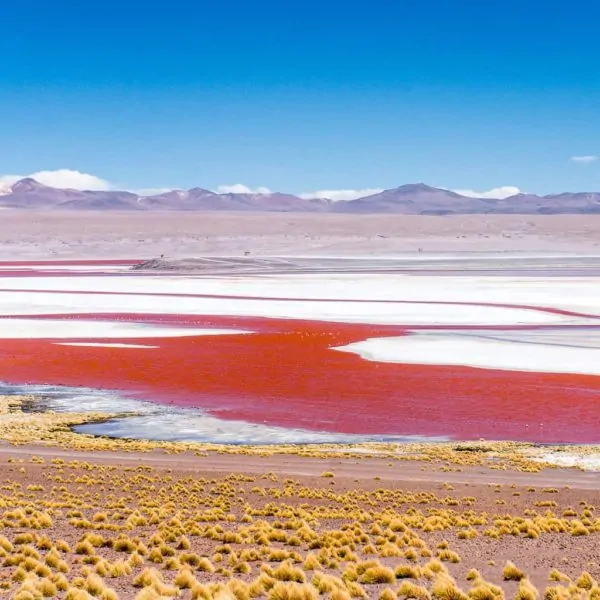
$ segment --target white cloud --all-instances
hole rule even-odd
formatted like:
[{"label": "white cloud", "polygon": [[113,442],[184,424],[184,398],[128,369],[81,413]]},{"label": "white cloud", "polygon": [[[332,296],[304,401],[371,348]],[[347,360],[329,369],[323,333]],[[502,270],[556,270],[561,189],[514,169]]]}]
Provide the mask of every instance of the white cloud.
[{"label": "white cloud", "polygon": [[93,175],[75,170],[67,169],[59,169],[57,170],[44,170],[25,175],[8,175],[0,176],[0,192],[7,192],[13,184],[22,179],[27,177],[35,179],[39,183],[52,187],[66,189],[93,190],[109,190],[113,187],[108,181]]},{"label": "white cloud", "polygon": [[28,176],[43,184],[57,188],[65,188],[85,190],[109,190],[113,186],[107,181],[94,175],[75,170],[65,169],[60,169],[52,171],[38,171]]},{"label": "white cloud", "polygon": [[6,175],[4,176],[0,176],[0,194],[5,194],[10,193],[10,189],[12,185],[23,177],[10,175]]},{"label": "white cloud", "polygon": [[304,199],[321,198],[327,198],[334,201],[351,200],[377,194],[385,190],[382,188],[367,188],[363,189],[349,189],[327,190],[320,190],[313,192],[299,194],[299,196]]},{"label": "white cloud", "polygon": [[595,155],[583,155],[579,156],[571,156],[570,161],[583,164],[588,164],[600,160],[600,157]]},{"label": "white cloud", "polygon": [[475,198],[498,199],[503,199],[523,192],[518,187],[514,186],[500,186],[502,187],[493,188],[486,191],[477,191],[470,189],[453,189],[454,192],[461,195]]},{"label": "white cloud", "polygon": [[230,193],[239,194],[271,194],[271,189],[264,187],[260,187],[253,189],[245,185],[241,184],[234,184],[232,185],[222,185],[217,187],[216,191],[220,194],[226,194]]}]

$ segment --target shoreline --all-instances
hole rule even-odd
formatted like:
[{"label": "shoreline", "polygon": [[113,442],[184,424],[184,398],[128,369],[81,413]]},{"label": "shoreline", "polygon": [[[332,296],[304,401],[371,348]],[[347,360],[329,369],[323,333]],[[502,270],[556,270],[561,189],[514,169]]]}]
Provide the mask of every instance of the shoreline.
[{"label": "shoreline", "polygon": [[156,452],[182,457],[189,456],[193,462],[198,456],[219,455],[234,457],[233,462],[243,457],[248,460],[270,458],[289,464],[290,460],[315,459],[322,461],[390,460],[400,465],[416,464],[433,469],[437,465],[452,465],[459,473],[464,469],[480,468],[492,473],[506,471],[512,473],[585,473],[595,487],[600,484],[600,475],[594,476],[600,469],[600,445],[556,444],[537,444],[533,442],[520,442],[481,440],[477,441],[363,441],[345,442],[325,441],[318,443],[219,443],[119,437],[112,437],[76,431],[82,426],[122,417],[128,413],[53,411],[36,411],[32,409],[36,396],[0,395],[0,452],[26,454],[36,451],[46,455],[68,455],[91,458],[99,454],[135,455],[138,460],[156,461]]}]

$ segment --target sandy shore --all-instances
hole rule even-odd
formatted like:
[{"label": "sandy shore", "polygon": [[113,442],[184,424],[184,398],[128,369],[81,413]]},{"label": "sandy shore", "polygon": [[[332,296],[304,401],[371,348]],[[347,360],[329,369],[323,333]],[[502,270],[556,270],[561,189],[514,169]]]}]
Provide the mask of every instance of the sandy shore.
[{"label": "sandy shore", "polygon": [[221,454],[217,451],[209,451],[201,456],[191,452],[185,452],[174,456],[160,452],[144,453],[114,451],[110,452],[63,449],[31,444],[24,446],[14,446],[0,445],[0,458],[17,457],[29,460],[33,456],[97,462],[104,464],[129,465],[143,464],[154,468],[225,474],[232,472],[241,472],[252,474],[271,472],[283,477],[318,477],[324,471],[334,471],[338,477],[350,480],[373,481],[375,477],[386,484],[402,482],[406,485],[443,483],[448,482],[459,485],[488,485],[493,484],[547,487],[569,487],[579,490],[598,490],[600,486],[600,473],[568,468],[546,468],[534,473],[492,469],[486,466],[457,466],[452,469],[444,469],[444,463],[419,460],[399,460],[386,454],[379,455],[362,452],[344,458],[336,454],[328,458],[327,451],[311,457],[288,454],[257,455]]},{"label": "sandy shore", "polygon": [[67,258],[151,258],[163,254],[172,258],[207,255],[243,255],[245,251],[257,255],[392,255],[405,252],[507,252],[563,252],[596,253],[600,251],[600,215],[533,216],[529,215],[474,215],[443,217],[392,215],[351,215],[208,213],[52,212],[3,210],[0,237],[0,260]]}]

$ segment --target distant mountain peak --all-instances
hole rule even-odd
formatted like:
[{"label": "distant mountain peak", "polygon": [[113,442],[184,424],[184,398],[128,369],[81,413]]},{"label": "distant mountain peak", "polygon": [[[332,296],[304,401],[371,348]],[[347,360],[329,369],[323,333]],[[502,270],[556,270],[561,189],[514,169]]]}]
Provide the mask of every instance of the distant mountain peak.
[{"label": "distant mountain peak", "polygon": [[405,184],[396,188],[395,187],[396,191],[410,193],[429,192],[436,191],[440,191],[440,188],[433,187],[421,182],[418,183]]},{"label": "distant mountain peak", "polygon": [[305,198],[283,192],[254,192],[220,193],[199,187],[187,190],[175,189],[148,196],[120,190],[84,190],[56,188],[42,184],[30,176],[13,183],[0,183],[0,208],[45,210],[98,211],[130,210],[143,211],[221,211],[266,213],[271,212],[305,212],[364,214],[447,215],[464,214],[600,214],[600,193],[588,192],[567,192],[542,196],[522,193],[499,199],[468,197],[447,189],[432,187],[422,182],[406,184],[352,200],[333,201],[326,198]]},{"label": "distant mountain peak", "polygon": [[45,185],[30,177],[19,180],[11,186],[11,190],[16,193],[21,193],[40,190],[49,189],[53,189]]},{"label": "distant mountain peak", "polygon": [[191,195],[194,194],[198,194],[213,195],[217,195],[217,193],[211,190],[199,187],[195,187],[188,190],[187,193]]}]

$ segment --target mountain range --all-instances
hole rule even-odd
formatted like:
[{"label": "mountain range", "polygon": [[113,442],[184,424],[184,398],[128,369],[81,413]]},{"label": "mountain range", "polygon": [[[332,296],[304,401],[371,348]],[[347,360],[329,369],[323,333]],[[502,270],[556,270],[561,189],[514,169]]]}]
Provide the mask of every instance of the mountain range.
[{"label": "mountain range", "polygon": [[306,199],[289,193],[218,193],[202,188],[194,188],[187,190],[174,190],[156,195],[144,196],[131,192],[114,190],[106,191],[63,189],[46,186],[31,178],[25,178],[15,183],[0,196],[0,208],[9,209],[64,210],[92,211],[96,210],[145,211],[235,211],[258,212],[307,212],[365,214],[377,214],[386,213],[432,215],[479,214],[600,214],[600,193],[591,192],[565,193],[540,196],[532,194],[519,194],[502,199],[476,198],[464,196],[453,191],[429,186],[422,183],[404,185],[355,200],[335,201],[325,198]]}]

